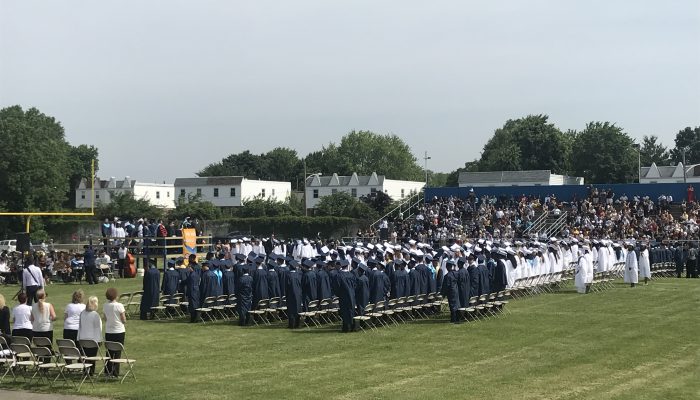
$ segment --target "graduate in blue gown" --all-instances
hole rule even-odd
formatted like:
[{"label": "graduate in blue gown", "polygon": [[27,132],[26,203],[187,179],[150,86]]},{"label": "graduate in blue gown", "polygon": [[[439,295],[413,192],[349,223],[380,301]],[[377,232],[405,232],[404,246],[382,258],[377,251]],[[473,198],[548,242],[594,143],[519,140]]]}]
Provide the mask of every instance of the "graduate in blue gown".
[{"label": "graduate in blue gown", "polygon": [[408,275],[404,268],[405,263],[402,259],[398,259],[394,261],[394,266],[395,270],[391,276],[391,298],[394,299],[403,297],[407,296],[409,283],[408,280]]},{"label": "graduate in blue gown", "polygon": [[469,275],[470,290],[469,292],[471,296],[479,296],[481,288],[481,271],[478,266],[484,264],[469,264],[467,268]]},{"label": "graduate in blue gown", "polygon": [[441,295],[448,300],[448,304],[450,311],[451,318],[450,322],[455,323],[460,323],[459,310],[460,306],[459,299],[459,291],[456,272],[454,271],[455,263],[453,260],[448,260],[446,263],[447,272],[444,277],[441,286]]},{"label": "graduate in blue gown", "polygon": [[281,293],[279,276],[276,269],[279,266],[273,261],[268,261],[267,279],[268,289],[268,294],[269,298],[281,298]]},{"label": "graduate in blue gown", "polygon": [[304,311],[308,311],[308,306],[310,302],[317,299],[317,277],[316,273],[312,269],[316,263],[312,260],[308,259],[302,263],[303,270],[302,281],[302,285],[303,307]]},{"label": "graduate in blue gown", "polygon": [[247,313],[252,309],[253,299],[253,279],[250,275],[247,269],[245,269],[244,273],[238,281],[236,290],[237,296],[237,309],[239,316],[239,325],[244,326],[248,325],[251,316]]},{"label": "graduate in blue gown", "polygon": [[267,274],[267,270],[264,269],[262,263],[264,259],[262,256],[255,258],[255,269],[252,274],[253,284],[253,296],[252,300],[253,304],[253,309],[257,309],[260,300],[269,299],[268,287]]},{"label": "graduate in blue gown", "polygon": [[143,293],[140,305],[140,319],[145,320],[149,318],[149,313],[152,320],[154,318],[154,314],[150,307],[159,306],[160,284],[160,273],[156,267],[155,262],[151,261],[144,275],[143,282]]},{"label": "graduate in blue gown", "polygon": [[223,295],[229,296],[235,293],[236,280],[235,273],[233,270],[233,266],[229,259],[224,265],[223,278],[222,276],[223,288]]},{"label": "graduate in blue gown", "polygon": [[194,270],[192,264],[188,267],[187,288],[186,295],[188,303],[188,309],[190,316],[190,322],[193,323],[197,321],[198,315],[196,309],[201,308],[201,292],[200,294],[201,274]]},{"label": "graduate in blue gown", "polygon": [[370,272],[372,276],[370,287],[370,294],[369,303],[376,304],[386,300],[390,290],[390,283],[389,278],[384,271],[384,267],[376,262],[376,260],[370,260],[370,267],[377,267],[377,269]]},{"label": "graduate in blue gown", "polygon": [[209,266],[209,262],[205,261],[202,265],[201,279],[200,286],[200,301],[203,306],[205,301],[208,297],[215,297],[218,290],[218,279],[215,273],[211,270]]},{"label": "graduate in blue gown", "polygon": [[490,275],[489,270],[486,264],[478,264],[477,268],[479,273],[479,287],[478,294],[479,296],[490,293]]},{"label": "graduate in blue gown", "polygon": [[317,298],[320,300],[327,299],[331,298],[333,294],[331,288],[331,284],[330,277],[326,269],[326,264],[322,262],[317,262],[318,270],[316,271],[317,281]]},{"label": "graduate in blue gown", "polygon": [[365,314],[364,313],[365,308],[369,302],[369,279],[367,275],[368,269],[364,264],[360,264],[355,268],[358,272],[355,295],[356,299],[356,305],[357,307],[356,314],[361,316]]},{"label": "graduate in blue gown", "polygon": [[357,283],[355,275],[351,273],[348,269],[349,264],[347,260],[341,260],[340,263],[341,269],[336,278],[336,285],[338,289],[339,297],[339,311],[342,321],[342,332],[349,332],[354,330],[354,321],[356,302],[355,292]]},{"label": "graduate in blue gown", "polygon": [[[459,308],[465,308],[469,306],[470,288],[469,273],[465,265],[467,262],[466,258],[460,257],[457,262],[458,268],[456,272],[457,284],[458,288]],[[469,256],[469,264],[472,264],[475,259],[473,255],[470,252]]]},{"label": "graduate in blue gown", "polygon": [[420,294],[421,286],[421,281],[422,279],[420,270],[417,271],[415,261],[409,261],[408,283],[409,281],[407,296],[416,296]]},{"label": "graduate in blue gown", "polygon": [[280,286],[280,297],[286,297],[286,277],[289,272],[289,268],[286,263],[288,262],[285,256],[281,255],[277,255],[276,258],[277,267],[275,269],[277,273]]},{"label": "graduate in blue gown", "polygon": [[287,315],[288,319],[288,329],[298,328],[300,323],[299,314],[302,310],[302,274],[298,269],[299,265],[294,259],[289,262],[289,272],[286,274],[285,283]]},{"label": "graduate in blue gown", "polygon": [[[165,271],[163,277],[161,288],[162,294],[170,296],[174,295],[177,293],[180,281],[180,276],[179,271],[175,269],[176,261],[172,259],[167,262],[168,267]],[[172,304],[176,301],[171,299],[167,301],[168,304]]]}]

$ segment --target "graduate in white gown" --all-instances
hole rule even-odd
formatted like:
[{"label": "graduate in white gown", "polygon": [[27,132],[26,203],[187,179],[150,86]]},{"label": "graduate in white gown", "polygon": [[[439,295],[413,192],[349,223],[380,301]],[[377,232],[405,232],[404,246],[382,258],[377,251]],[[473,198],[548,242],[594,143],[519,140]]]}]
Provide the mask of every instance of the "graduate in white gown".
[{"label": "graduate in white gown", "polygon": [[589,277],[592,276],[592,268],[585,254],[589,252],[589,249],[587,245],[585,245],[581,248],[584,254],[579,257],[577,266],[576,267],[576,271],[574,284],[577,289],[577,292],[583,294],[588,293],[591,281],[589,281]]},{"label": "graduate in white gown", "polygon": [[629,243],[628,251],[625,262],[624,281],[626,283],[630,283],[633,288],[638,282],[638,262],[636,253],[634,250],[634,245]]},{"label": "graduate in white gown", "polygon": [[607,260],[608,253],[604,241],[602,241],[600,246],[598,249],[597,259],[598,263],[597,262],[596,272],[605,272],[607,268],[608,263]]},{"label": "graduate in white gown", "polygon": [[647,285],[649,280],[651,277],[650,265],[649,252],[647,248],[646,244],[641,244],[640,255],[638,262],[639,272],[640,277],[644,278],[644,284]]}]

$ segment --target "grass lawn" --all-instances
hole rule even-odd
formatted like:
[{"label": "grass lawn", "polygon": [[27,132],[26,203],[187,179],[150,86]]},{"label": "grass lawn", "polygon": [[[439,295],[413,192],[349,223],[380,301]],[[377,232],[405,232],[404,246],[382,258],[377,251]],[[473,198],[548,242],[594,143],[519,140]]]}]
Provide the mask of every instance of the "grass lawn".
[{"label": "grass lawn", "polygon": [[[125,399],[217,399],[221,398],[270,399],[426,399],[430,398],[479,399],[700,399],[700,280],[666,278],[632,289],[620,283],[612,290],[580,296],[570,287],[559,292],[510,301],[509,307],[512,312],[496,319],[458,325],[448,324],[445,319],[420,321],[367,333],[340,334],[336,327],[289,331],[282,326],[241,328],[230,323],[190,324],[179,321],[127,321],[126,347],[130,357],[138,360],[136,385],[127,380],[124,385],[112,382],[84,386],[80,394]],[[62,318],[63,309],[76,285],[55,284],[48,287],[49,298]],[[114,282],[121,292],[140,289],[140,278]],[[106,285],[82,286],[87,295],[99,295],[101,311]],[[16,286],[1,286],[0,291],[9,299],[17,290]],[[1,388],[29,389],[22,384],[4,383]],[[61,337],[62,321],[55,325],[56,336]]]}]

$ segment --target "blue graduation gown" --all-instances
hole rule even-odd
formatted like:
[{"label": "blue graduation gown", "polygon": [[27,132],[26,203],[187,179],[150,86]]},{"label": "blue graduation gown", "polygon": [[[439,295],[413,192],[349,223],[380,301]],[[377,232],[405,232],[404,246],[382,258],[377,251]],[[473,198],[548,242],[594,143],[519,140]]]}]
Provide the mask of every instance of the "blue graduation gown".
[{"label": "blue graduation gown", "polygon": [[423,264],[420,264],[415,267],[415,270],[419,273],[420,281],[419,294],[424,294],[426,295],[430,293],[430,285],[429,287],[430,277],[431,273],[427,266]]},{"label": "blue graduation gown", "polygon": [[235,287],[236,283],[235,272],[232,270],[225,270],[223,273],[223,294],[228,296],[235,293]]},{"label": "blue graduation gown", "polygon": [[390,289],[390,284],[388,276],[384,272],[380,270],[370,271],[372,277],[370,285],[370,295],[369,302],[373,304],[386,300],[386,296]]},{"label": "blue graduation gown", "polygon": [[201,304],[204,304],[204,300],[209,297],[215,297],[217,292],[218,280],[215,274],[211,269],[206,271],[202,271],[201,277],[200,288],[200,298]]},{"label": "blue graduation gown", "polygon": [[469,292],[471,296],[479,296],[481,288],[481,273],[478,266],[468,266],[467,270],[469,274],[470,292]]},{"label": "blue graduation gown", "polygon": [[244,316],[252,309],[253,291],[253,278],[249,275],[244,274],[238,281],[236,293],[237,293],[237,306],[239,315]]},{"label": "blue graduation gown", "polygon": [[177,293],[178,288],[180,281],[180,275],[178,270],[172,269],[167,269],[164,274],[162,283],[162,287],[161,287],[163,294],[168,295],[173,295]]},{"label": "blue graduation gown", "polygon": [[278,272],[273,269],[268,269],[267,273],[267,277],[268,291],[269,298],[281,297],[280,282]]},{"label": "blue graduation gown", "polygon": [[447,298],[449,307],[451,312],[457,311],[459,308],[459,298],[457,278],[455,271],[449,271],[444,277],[441,286],[441,293],[443,297]]},{"label": "blue graduation gown", "polygon": [[331,298],[332,294],[330,278],[328,273],[325,270],[321,269],[316,272],[317,280],[317,298],[320,300],[327,299]]},{"label": "blue graduation gown", "polygon": [[188,308],[191,314],[195,309],[201,307],[201,295],[200,290],[201,278],[200,274],[194,271],[188,275],[187,282],[187,290],[186,294],[188,303]]},{"label": "blue graduation gown", "polygon": [[498,292],[506,289],[507,283],[506,267],[504,261],[505,260],[498,260],[495,267],[491,287],[491,292]]},{"label": "blue graduation gown", "polygon": [[353,321],[353,317],[355,316],[356,300],[355,296],[356,282],[356,278],[350,271],[340,271],[336,277],[339,294],[339,313],[344,325],[351,325]]},{"label": "blue graduation gown", "polygon": [[267,272],[265,269],[259,268],[254,271],[252,276],[253,282],[253,296],[252,300],[254,309],[258,306],[258,302],[263,299],[268,299],[269,297],[268,289]]},{"label": "blue graduation gown", "polygon": [[392,276],[391,289],[391,297],[395,299],[407,296],[409,287],[408,276],[405,270],[402,268],[393,272]]},{"label": "blue graduation gown", "polygon": [[369,280],[366,274],[357,277],[356,288],[355,294],[357,307],[357,315],[364,315],[364,310],[369,302]]},{"label": "blue graduation gown", "polygon": [[285,297],[286,295],[286,277],[290,270],[289,269],[286,265],[282,265],[284,266],[279,266],[276,268],[276,272],[277,272],[280,289],[280,297]]},{"label": "blue graduation gown", "polygon": [[308,310],[308,304],[312,301],[317,299],[317,275],[312,269],[303,273],[302,280],[302,290],[303,302],[304,310]]},{"label": "blue graduation gown", "polygon": [[408,277],[409,277],[408,296],[415,296],[421,294],[420,290],[421,288],[421,280],[420,271],[415,268],[409,270]]},{"label": "blue graduation gown", "polygon": [[143,281],[143,294],[140,306],[140,311],[142,314],[151,312],[151,307],[159,305],[160,285],[160,274],[158,269],[152,266],[145,273]]},{"label": "blue graduation gown", "polygon": [[482,264],[477,267],[480,275],[479,280],[479,285],[480,283],[478,295],[480,296],[484,294],[490,294],[490,276],[489,271],[486,265]]},{"label": "blue graduation gown", "polygon": [[456,273],[457,282],[458,290],[458,295],[460,307],[468,307],[469,300],[470,294],[470,288],[469,273],[466,267],[461,267]]},{"label": "blue graduation gown", "polygon": [[287,314],[296,317],[302,310],[302,276],[301,272],[290,270],[286,275],[286,279],[285,283]]}]

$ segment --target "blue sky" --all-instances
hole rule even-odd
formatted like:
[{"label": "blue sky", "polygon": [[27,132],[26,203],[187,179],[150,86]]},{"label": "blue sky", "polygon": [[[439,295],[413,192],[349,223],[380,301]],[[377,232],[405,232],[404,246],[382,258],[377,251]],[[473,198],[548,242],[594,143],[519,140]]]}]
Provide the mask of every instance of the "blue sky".
[{"label": "blue sky", "polygon": [[81,1],[61,2],[0,0],[0,106],[36,107],[62,121],[71,144],[90,143],[100,147],[101,177],[128,175],[143,181],[171,181],[176,177],[190,176],[209,163],[247,149],[259,154],[279,145],[294,148],[303,156],[357,128],[397,134],[409,144],[420,161],[425,150],[432,156],[428,168],[448,172],[479,156],[485,142],[507,119],[543,113],[561,129],[582,129],[589,120],[613,121],[635,138],[654,133],[671,147],[676,132],[684,127],[700,125],[700,2],[694,1],[423,1]]}]

